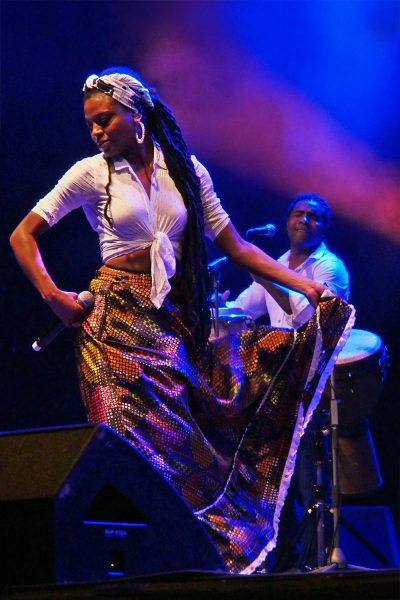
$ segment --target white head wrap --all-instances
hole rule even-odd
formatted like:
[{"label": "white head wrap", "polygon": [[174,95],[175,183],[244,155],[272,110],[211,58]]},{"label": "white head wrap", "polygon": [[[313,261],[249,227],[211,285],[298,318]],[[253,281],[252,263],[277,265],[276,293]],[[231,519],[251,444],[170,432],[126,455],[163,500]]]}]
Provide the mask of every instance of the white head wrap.
[{"label": "white head wrap", "polygon": [[94,88],[111,97],[133,111],[134,115],[138,116],[140,113],[137,107],[138,100],[143,102],[148,106],[153,108],[154,104],[149,91],[140,81],[130,75],[115,73],[116,74],[105,75],[100,77],[94,74],[90,75],[86,80],[82,90],[85,92]]}]

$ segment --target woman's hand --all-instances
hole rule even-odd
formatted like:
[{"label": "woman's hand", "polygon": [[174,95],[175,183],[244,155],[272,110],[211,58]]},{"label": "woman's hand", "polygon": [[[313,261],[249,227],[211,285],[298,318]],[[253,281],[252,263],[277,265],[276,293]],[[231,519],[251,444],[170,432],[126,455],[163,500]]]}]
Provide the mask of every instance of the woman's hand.
[{"label": "woman's hand", "polygon": [[[279,263],[266,254],[256,246],[242,239],[231,223],[229,223],[216,238],[215,243],[219,250],[235,264],[251,273],[256,280],[260,278],[287,288],[301,293],[305,295],[315,309],[321,295],[327,288],[320,284],[306,278],[285,266]],[[287,314],[291,312],[289,306],[285,303],[281,304],[280,300],[273,296]]]},{"label": "woman's hand", "polygon": [[18,262],[22,269],[51,309],[67,328],[81,322],[88,312],[77,302],[78,294],[74,292],[63,291],[58,288],[49,275],[43,262],[37,242],[38,238],[50,228],[48,224],[42,217],[31,211],[15,229],[10,238],[10,242]]},{"label": "woman's hand", "polygon": [[330,289],[318,283],[311,280],[305,280],[305,287],[303,293],[307,298],[311,305],[315,308],[317,307],[319,299],[324,291]]},{"label": "woman's hand", "polygon": [[46,298],[46,302],[59,319],[63,322],[66,327],[71,327],[81,322],[85,317],[88,311],[80,305],[77,300],[79,294],[72,292],[57,290],[50,297]]}]

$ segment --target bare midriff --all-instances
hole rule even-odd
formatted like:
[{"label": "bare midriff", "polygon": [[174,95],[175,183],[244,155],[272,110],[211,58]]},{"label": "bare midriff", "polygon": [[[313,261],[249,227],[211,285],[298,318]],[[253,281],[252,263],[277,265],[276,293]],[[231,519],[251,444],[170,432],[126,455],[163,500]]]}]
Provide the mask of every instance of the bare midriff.
[{"label": "bare midriff", "polygon": [[105,262],[106,267],[137,273],[151,273],[150,247],[145,249],[136,251],[110,259]]}]

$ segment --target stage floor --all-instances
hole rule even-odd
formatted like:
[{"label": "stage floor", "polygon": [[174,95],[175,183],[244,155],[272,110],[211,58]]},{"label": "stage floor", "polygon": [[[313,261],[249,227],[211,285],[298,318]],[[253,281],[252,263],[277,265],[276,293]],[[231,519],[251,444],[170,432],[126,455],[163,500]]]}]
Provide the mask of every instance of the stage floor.
[{"label": "stage floor", "polygon": [[224,598],[249,600],[271,598],[275,600],[317,600],[348,600],[400,600],[400,570],[387,570],[338,570],[321,573],[316,572],[296,574],[262,575],[229,575],[212,572],[187,572],[160,574],[147,577],[124,578],[113,581],[105,581],[59,585],[16,586],[4,588],[0,591],[0,597],[9,600],[30,600],[99,599],[130,600],[138,598],[147,598],[183,600]]}]

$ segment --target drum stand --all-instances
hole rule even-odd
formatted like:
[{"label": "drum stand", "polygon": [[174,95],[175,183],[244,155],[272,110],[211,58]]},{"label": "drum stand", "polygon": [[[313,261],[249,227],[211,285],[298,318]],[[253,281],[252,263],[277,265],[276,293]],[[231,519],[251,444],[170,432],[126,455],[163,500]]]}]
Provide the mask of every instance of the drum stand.
[{"label": "drum stand", "polygon": [[330,401],[330,423],[331,445],[332,474],[331,491],[331,510],[333,517],[333,541],[331,553],[328,557],[328,565],[332,568],[346,568],[349,566],[344,553],[340,546],[339,525],[341,499],[339,483],[339,458],[338,435],[339,418],[338,401],[336,397],[335,384],[335,376],[333,370],[330,377],[331,392]]},{"label": "drum stand", "polygon": [[[348,564],[346,557],[340,545],[340,537],[339,533],[341,498],[339,479],[339,450],[338,441],[339,413],[338,408],[339,400],[336,398],[334,370],[330,377],[330,424],[331,464],[331,507],[330,511],[333,516],[333,539],[332,548],[325,560],[325,506],[323,502],[316,505],[320,514],[317,529],[317,560],[318,566],[311,572],[326,572],[332,570],[340,569],[371,570],[367,568]],[[317,470],[317,485],[318,483],[318,469]],[[319,468],[322,469],[322,463]]]},{"label": "drum stand", "polygon": [[328,498],[328,488],[325,480],[323,468],[327,461],[327,436],[329,432],[327,428],[323,426],[324,427],[313,432],[313,443],[312,447],[313,459],[313,465],[315,469],[316,482],[312,487],[314,498],[313,503],[308,509],[304,519],[305,524],[303,538],[298,564],[301,570],[311,569],[306,564],[312,550],[313,541],[316,537],[316,563],[317,567],[321,567],[326,564],[326,543],[325,545],[327,523],[331,516]]}]

